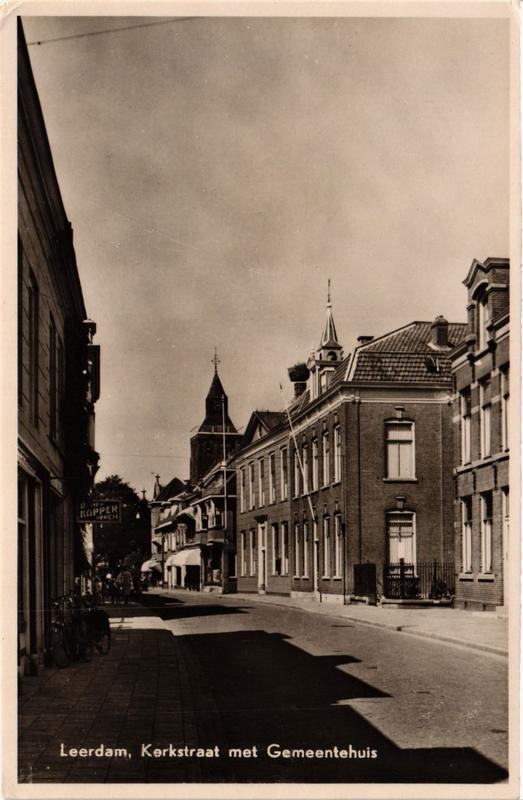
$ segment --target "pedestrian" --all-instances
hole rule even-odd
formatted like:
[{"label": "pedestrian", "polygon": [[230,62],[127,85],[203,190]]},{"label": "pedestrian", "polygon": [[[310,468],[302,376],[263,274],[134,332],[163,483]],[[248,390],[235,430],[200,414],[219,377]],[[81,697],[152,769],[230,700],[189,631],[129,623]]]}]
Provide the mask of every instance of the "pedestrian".
[{"label": "pedestrian", "polygon": [[125,566],[120,572],[117,577],[116,581],[120,594],[124,600],[124,604],[127,605],[128,603],[129,597],[132,591],[133,582],[132,580],[132,576],[128,569]]}]

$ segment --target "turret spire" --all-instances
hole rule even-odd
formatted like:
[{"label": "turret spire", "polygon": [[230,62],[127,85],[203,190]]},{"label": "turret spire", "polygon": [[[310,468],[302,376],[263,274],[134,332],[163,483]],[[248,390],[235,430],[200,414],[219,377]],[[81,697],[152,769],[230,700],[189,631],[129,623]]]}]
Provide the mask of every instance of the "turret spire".
[{"label": "turret spire", "polygon": [[328,282],[327,311],[325,324],[321,339],[320,348],[339,346],[336,329],[332,313],[331,294],[331,282],[329,277]]}]

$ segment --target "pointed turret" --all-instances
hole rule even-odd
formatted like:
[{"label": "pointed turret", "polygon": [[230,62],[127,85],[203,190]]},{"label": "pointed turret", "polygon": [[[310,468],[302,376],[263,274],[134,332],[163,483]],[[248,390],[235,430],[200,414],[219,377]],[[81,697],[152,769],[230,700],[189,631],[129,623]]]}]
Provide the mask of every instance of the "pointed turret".
[{"label": "pointed turret", "polygon": [[153,490],[153,500],[155,500],[158,496],[163,488],[160,482],[160,475],[156,473],[155,478],[155,482]]},{"label": "pointed turret", "polygon": [[330,288],[330,278],[328,284],[328,293],[326,319],[325,324],[320,344],[320,349],[327,348],[341,348],[338,341],[336,329],[332,312],[332,308]]},{"label": "pointed turret", "polygon": [[338,338],[333,316],[331,299],[330,278],[328,284],[328,289],[326,313],[326,318],[320,343],[319,349],[312,353],[307,365],[311,372],[312,382],[311,388],[312,398],[316,397],[327,389],[331,378],[335,368],[335,364],[340,362],[343,357],[343,350]]}]

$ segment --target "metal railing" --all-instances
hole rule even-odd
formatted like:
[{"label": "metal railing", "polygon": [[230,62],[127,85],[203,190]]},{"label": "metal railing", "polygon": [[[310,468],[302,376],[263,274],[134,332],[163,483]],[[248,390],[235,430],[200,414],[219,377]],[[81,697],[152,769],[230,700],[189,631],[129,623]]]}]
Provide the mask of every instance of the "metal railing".
[{"label": "metal railing", "polygon": [[446,563],[437,561],[412,563],[407,563],[401,560],[397,563],[385,564],[383,568],[383,593],[386,598],[396,599],[451,599],[455,592],[455,568],[452,562]]}]

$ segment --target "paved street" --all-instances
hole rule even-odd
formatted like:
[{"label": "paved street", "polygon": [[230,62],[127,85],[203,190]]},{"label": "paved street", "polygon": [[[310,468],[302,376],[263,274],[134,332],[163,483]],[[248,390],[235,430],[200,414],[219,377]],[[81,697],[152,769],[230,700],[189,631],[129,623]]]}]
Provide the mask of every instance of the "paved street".
[{"label": "paved street", "polygon": [[[147,592],[141,605],[111,608],[113,637],[111,653],[63,670],[47,669],[40,677],[24,679],[20,708],[19,772],[21,781],[111,782],[258,781],[318,782],[389,781],[426,782],[485,782],[503,780],[507,763],[506,658],[337,618],[241,598],[182,592],[172,597]],[[59,754],[72,748],[95,748],[103,745],[126,753],[82,757]],[[278,753],[291,749],[328,751],[323,757],[287,757]],[[209,749],[205,759],[182,749],[186,747]],[[242,748],[242,756],[229,756],[229,748]],[[153,757],[154,748],[167,748],[162,757]],[[151,744],[142,757],[141,746]]]}]

